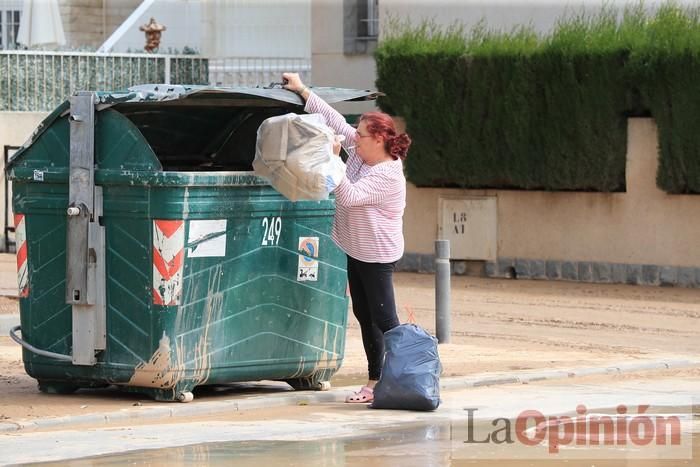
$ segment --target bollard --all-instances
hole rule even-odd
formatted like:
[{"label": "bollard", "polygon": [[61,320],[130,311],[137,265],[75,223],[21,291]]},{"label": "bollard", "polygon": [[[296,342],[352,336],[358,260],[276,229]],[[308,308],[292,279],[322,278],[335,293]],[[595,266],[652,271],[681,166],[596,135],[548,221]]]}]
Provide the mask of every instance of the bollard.
[{"label": "bollard", "polygon": [[450,279],[450,245],[449,240],[435,240],[436,264],[435,286],[436,308],[436,336],[439,343],[449,343],[451,330],[450,301],[451,288]]}]

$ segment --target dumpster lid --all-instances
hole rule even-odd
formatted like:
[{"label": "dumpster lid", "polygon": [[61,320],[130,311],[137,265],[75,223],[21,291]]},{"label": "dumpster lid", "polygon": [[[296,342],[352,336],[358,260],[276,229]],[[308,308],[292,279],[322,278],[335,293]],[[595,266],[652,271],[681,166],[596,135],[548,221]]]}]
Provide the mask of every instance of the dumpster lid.
[{"label": "dumpster lid", "polygon": [[[259,107],[300,107],[305,103],[300,96],[279,86],[263,87],[220,87],[197,85],[148,84],[131,87],[124,91],[95,91],[96,110],[100,111],[111,107],[119,108],[123,106],[145,105],[152,106],[195,106],[236,107],[240,106]],[[312,87],[313,92],[330,104],[347,101],[357,101],[372,100],[384,94],[376,91],[329,87]],[[36,141],[39,136],[57,120],[70,112],[70,104],[67,99],[41,122],[30,137],[13,155],[6,168],[7,171],[20,156]]]},{"label": "dumpster lid", "polygon": [[[157,102],[178,102],[188,105],[242,105],[236,101],[245,100],[249,106],[251,101],[261,105],[269,104],[278,105],[282,103],[302,106],[304,102],[302,98],[295,93],[279,87],[221,87],[190,85],[149,84],[130,87],[127,91],[113,92],[96,92],[98,105],[112,105],[124,103]],[[312,87],[313,92],[330,104],[346,101],[353,101],[372,100],[383,94],[376,91],[329,87]]]}]

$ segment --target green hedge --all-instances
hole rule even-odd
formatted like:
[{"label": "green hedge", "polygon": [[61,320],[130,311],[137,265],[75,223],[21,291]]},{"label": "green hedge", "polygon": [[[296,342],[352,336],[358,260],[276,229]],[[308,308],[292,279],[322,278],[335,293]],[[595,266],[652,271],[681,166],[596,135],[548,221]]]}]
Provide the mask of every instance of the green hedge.
[{"label": "green hedge", "polygon": [[684,10],[672,7],[662,8],[647,26],[647,41],[637,53],[633,53],[627,65],[646,107],[650,109],[659,129],[659,142],[660,154],[657,186],[670,193],[700,193],[700,131],[698,122],[700,118],[700,9]]},{"label": "green hedge", "polygon": [[652,17],[647,17],[640,6],[627,10],[619,22],[614,11],[606,10],[594,17],[579,16],[562,20],[548,37],[539,37],[524,27],[509,33],[490,33],[481,25],[469,31],[459,27],[440,29],[428,22],[416,27],[393,22],[389,35],[377,49],[378,88],[388,95],[378,101],[381,109],[404,117],[414,144],[407,160],[408,179],[419,186],[601,191],[624,191],[625,185],[626,124],[627,116],[652,114],[658,121],[662,153],[658,184],[669,192],[698,192],[700,186],[697,132],[692,129],[692,115],[700,103],[699,87],[692,82],[698,67],[693,39],[700,29],[696,14],[673,6],[664,6]]}]

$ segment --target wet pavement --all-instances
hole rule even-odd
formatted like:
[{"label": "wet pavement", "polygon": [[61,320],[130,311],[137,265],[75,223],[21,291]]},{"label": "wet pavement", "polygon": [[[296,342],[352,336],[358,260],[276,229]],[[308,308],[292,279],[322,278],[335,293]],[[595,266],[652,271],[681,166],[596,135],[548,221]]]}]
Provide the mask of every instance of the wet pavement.
[{"label": "wet pavement", "polygon": [[[384,433],[379,437],[370,436],[346,439],[299,442],[243,442],[213,443],[135,452],[121,455],[95,457],[71,461],[70,467],[108,467],[126,465],[193,465],[259,467],[263,465],[278,465],[306,467],[321,466],[356,466],[360,467],[387,466],[416,466],[425,467],[450,465],[454,466],[469,465],[515,467],[550,465],[560,465],[561,460],[478,459],[479,454],[474,452],[471,459],[456,459],[452,458],[453,444],[449,437],[449,425],[428,425],[428,426]],[[620,459],[596,460],[594,465],[590,459],[567,460],[566,466],[597,467],[632,465],[636,467],[666,466],[670,467],[698,465],[691,459],[663,459],[663,453],[657,451],[655,459]],[[66,466],[65,461],[25,465]],[[698,446],[700,438],[696,433],[693,438],[693,445]],[[697,447],[693,458],[698,459],[700,452]]]},{"label": "wet pavement", "polygon": [[[356,405],[330,403],[284,408],[247,414],[226,413],[183,423],[166,423],[45,432],[20,432],[0,436],[0,449],[4,463],[55,462],[65,465],[65,459],[83,459],[70,462],[71,466],[154,465],[299,465],[425,466],[438,465],[491,465],[508,466],[560,464],[608,466],[612,465],[659,466],[698,465],[700,421],[698,412],[700,380],[696,377],[649,380],[642,376],[618,381],[547,382],[443,392],[443,403],[437,411],[429,413],[376,410]],[[580,422],[609,417],[612,437],[609,444]],[[551,417],[563,414],[570,418],[571,438],[565,437],[566,429],[555,431],[552,422],[562,422],[568,419]],[[523,417],[529,424],[519,435],[515,426]],[[652,422],[653,437],[641,426]],[[678,437],[675,445],[671,440],[674,432]],[[678,423],[660,424],[659,419]],[[669,437],[656,437],[663,432]]]}]

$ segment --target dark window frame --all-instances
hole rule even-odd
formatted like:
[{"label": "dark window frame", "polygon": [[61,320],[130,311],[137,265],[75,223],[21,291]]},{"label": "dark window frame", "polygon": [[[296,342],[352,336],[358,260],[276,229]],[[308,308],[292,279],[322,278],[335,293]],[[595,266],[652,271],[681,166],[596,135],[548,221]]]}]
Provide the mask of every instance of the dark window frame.
[{"label": "dark window frame", "polygon": [[379,0],[343,0],[343,24],[344,46],[344,53],[349,55],[358,54],[372,54],[376,48],[377,44],[379,28],[379,8],[378,4]]},{"label": "dark window frame", "polygon": [[4,9],[0,9],[0,50],[13,50],[19,48],[17,40],[22,13],[22,9],[12,8],[6,8]]}]

